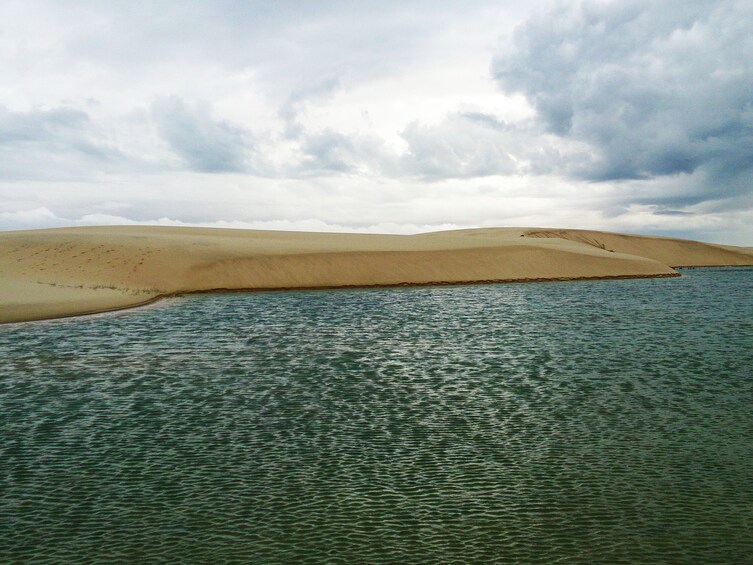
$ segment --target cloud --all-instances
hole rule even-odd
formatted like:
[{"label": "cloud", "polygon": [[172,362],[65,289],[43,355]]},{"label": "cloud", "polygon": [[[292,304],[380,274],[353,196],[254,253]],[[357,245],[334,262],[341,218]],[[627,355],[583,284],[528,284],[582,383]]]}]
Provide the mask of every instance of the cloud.
[{"label": "cloud", "polygon": [[89,116],[84,112],[69,108],[62,107],[49,110],[35,110],[27,112],[11,112],[4,108],[0,110],[0,144],[6,145],[15,143],[32,142],[47,144],[55,144],[62,140],[70,139],[89,126]]},{"label": "cloud", "polygon": [[533,122],[508,123],[493,114],[476,111],[454,111],[433,123],[410,122],[399,134],[405,146],[401,151],[391,148],[379,137],[373,134],[345,133],[329,129],[318,132],[302,131],[300,136],[303,158],[297,170],[298,174],[357,173],[396,179],[415,179],[427,182],[439,182],[445,180],[547,174],[551,172],[551,163],[561,163],[569,159],[582,157],[584,150],[580,144],[563,144],[556,137],[543,132]]},{"label": "cloud", "polygon": [[200,172],[240,172],[249,170],[249,154],[252,149],[251,135],[249,131],[224,121],[214,120],[207,106],[201,105],[191,108],[179,97],[174,96],[155,101],[150,110],[161,136],[190,169]]},{"label": "cloud", "polygon": [[[36,11],[43,23],[66,21],[66,29],[76,29],[76,33],[56,37],[55,54],[65,61],[85,60],[101,68],[129,69],[130,75],[159,82],[172,75],[185,75],[188,68],[200,74],[207,69],[231,73],[251,70],[266,94],[282,100],[293,91],[305,89],[326,77],[343,78],[350,82],[363,82],[405,66],[422,47],[425,39],[432,36],[437,20],[442,19],[442,9],[427,0],[405,3],[392,3],[387,10],[382,2],[348,2],[328,0],[318,2],[243,0],[219,0],[214,2],[162,0],[140,4],[106,1],[77,3],[74,9],[43,0],[29,0],[25,13]],[[183,90],[202,89],[201,81],[181,85]],[[154,69],[163,76],[154,77]]]},{"label": "cloud", "polygon": [[401,133],[408,146],[408,151],[401,157],[402,169],[405,173],[431,180],[454,178],[465,178],[515,174],[518,170],[518,165],[511,151],[517,151],[519,143],[514,138],[514,129],[491,115],[479,113],[453,113],[437,124],[423,125],[413,122]]},{"label": "cloud", "polygon": [[226,220],[195,222],[187,222],[165,216],[136,221],[127,217],[102,213],[86,214],[77,218],[68,218],[57,215],[45,206],[16,212],[0,212],[0,229],[30,229],[56,227],[98,226],[117,225],[147,225],[181,227],[196,227],[242,229],[323,232],[374,233],[411,234],[432,231],[457,229],[461,226],[453,224],[434,225],[399,223],[385,221],[362,226],[346,226],[335,222],[330,223],[317,219],[252,221]]},{"label": "cloud", "polygon": [[125,159],[123,155],[92,122],[86,112],[74,108],[62,107],[24,111],[12,111],[0,106],[0,179],[11,180],[57,178],[91,174],[91,169],[113,169]]},{"label": "cloud", "polygon": [[[324,226],[354,230],[382,226],[398,233],[405,226],[557,225],[635,231],[646,229],[733,242],[751,240],[751,194],[753,59],[751,3],[747,0],[667,2],[625,0],[568,2],[549,12],[535,11],[550,1],[474,0],[461,4],[447,0],[396,3],[325,0],[318,2],[239,0],[158,0],[147,4],[83,0],[73,3],[32,0],[0,3],[0,21],[14,22],[0,32],[0,62],[5,88],[0,88],[0,215],[0,227],[74,225],[78,222],[175,222],[253,226]],[[732,217],[728,233],[718,227]]]},{"label": "cloud", "polygon": [[[671,0],[663,2],[643,1],[583,2],[561,6],[552,12],[532,18],[517,31],[513,46],[495,57],[491,67],[493,75],[504,91],[523,93],[536,110],[544,129],[564,139],[586,144],[593,151],[581,153],[579,161],[546,163],[551,170],[594,181],[656,178],[673,175],[697,175],[701,199],[749,192],[753,158],[753,38],[753,6],[748,2],[683,1]],[[736,181],[743,175],[749,182]]]},{"label": "cloud", "polygon": [[284,136],[289,139],[294,139],[300,136],[303,132],[303,127],[300,123],[300,116],[306,104],[331,98],[340,86],[339,81],[333,78],[326,80],[319,80],[305,88],[296,89],[289,95],[278,111],[278,115],[283,121],[285,125]]}]

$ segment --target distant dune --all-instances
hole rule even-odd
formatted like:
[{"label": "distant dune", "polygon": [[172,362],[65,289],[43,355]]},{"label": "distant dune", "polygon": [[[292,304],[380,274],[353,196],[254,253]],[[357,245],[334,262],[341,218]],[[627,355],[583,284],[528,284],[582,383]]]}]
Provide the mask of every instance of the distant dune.
[{"label": "distant dune", "polygon": [[205,291],[351,287],[678,276],[672,267],[753,265],[753,249],[666,238],[626,235],[594,231],[526,228],[504,228],[449,231],[406,236],[291,232],[138,226],[96,227],[0,232],[0,322],[24,321],[106,311],[143,304],[165,295]]}]

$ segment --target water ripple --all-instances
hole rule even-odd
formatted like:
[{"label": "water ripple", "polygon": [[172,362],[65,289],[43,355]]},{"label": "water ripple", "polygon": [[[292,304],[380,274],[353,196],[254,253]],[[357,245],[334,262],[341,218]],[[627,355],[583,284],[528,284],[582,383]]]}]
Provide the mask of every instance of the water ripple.
[{"label": "water ripple", "polygon": [[750,562],[753,555],[753,415],[753,269],[690,271],[681,279],[208,296],[176,300],[168,307],[77,321],[13,326],[0,332],[0,562],[106,561],[367,563],[574,562]]}]

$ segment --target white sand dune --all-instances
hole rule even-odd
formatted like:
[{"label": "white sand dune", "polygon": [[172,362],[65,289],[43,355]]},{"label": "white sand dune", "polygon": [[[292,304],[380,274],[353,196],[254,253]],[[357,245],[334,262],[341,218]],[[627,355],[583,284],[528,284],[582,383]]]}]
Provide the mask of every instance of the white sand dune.
[{"label": "white sand dune", "polygon": [[217,290],[315,288],[642,277],[676,276],[675,266],[753,265],[753,250],[676,239],[573,230],[506,228],[438,232],[408,236],[318,233],[135,226],[52,229],[0,233],[0,322],[24,321],[112,310],[142,304],[166,295]]}]

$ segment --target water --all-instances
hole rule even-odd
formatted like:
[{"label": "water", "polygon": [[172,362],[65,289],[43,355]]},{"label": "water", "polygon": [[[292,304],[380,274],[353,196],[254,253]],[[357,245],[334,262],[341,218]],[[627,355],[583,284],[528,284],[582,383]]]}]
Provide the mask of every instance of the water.
[{"label": "water", "polygon": [[689,270],[679,279],[197,296],[125,315],[0,327],[0,562],[251,562],[255,563],[480,562],[753,562],[753,269]]}]

